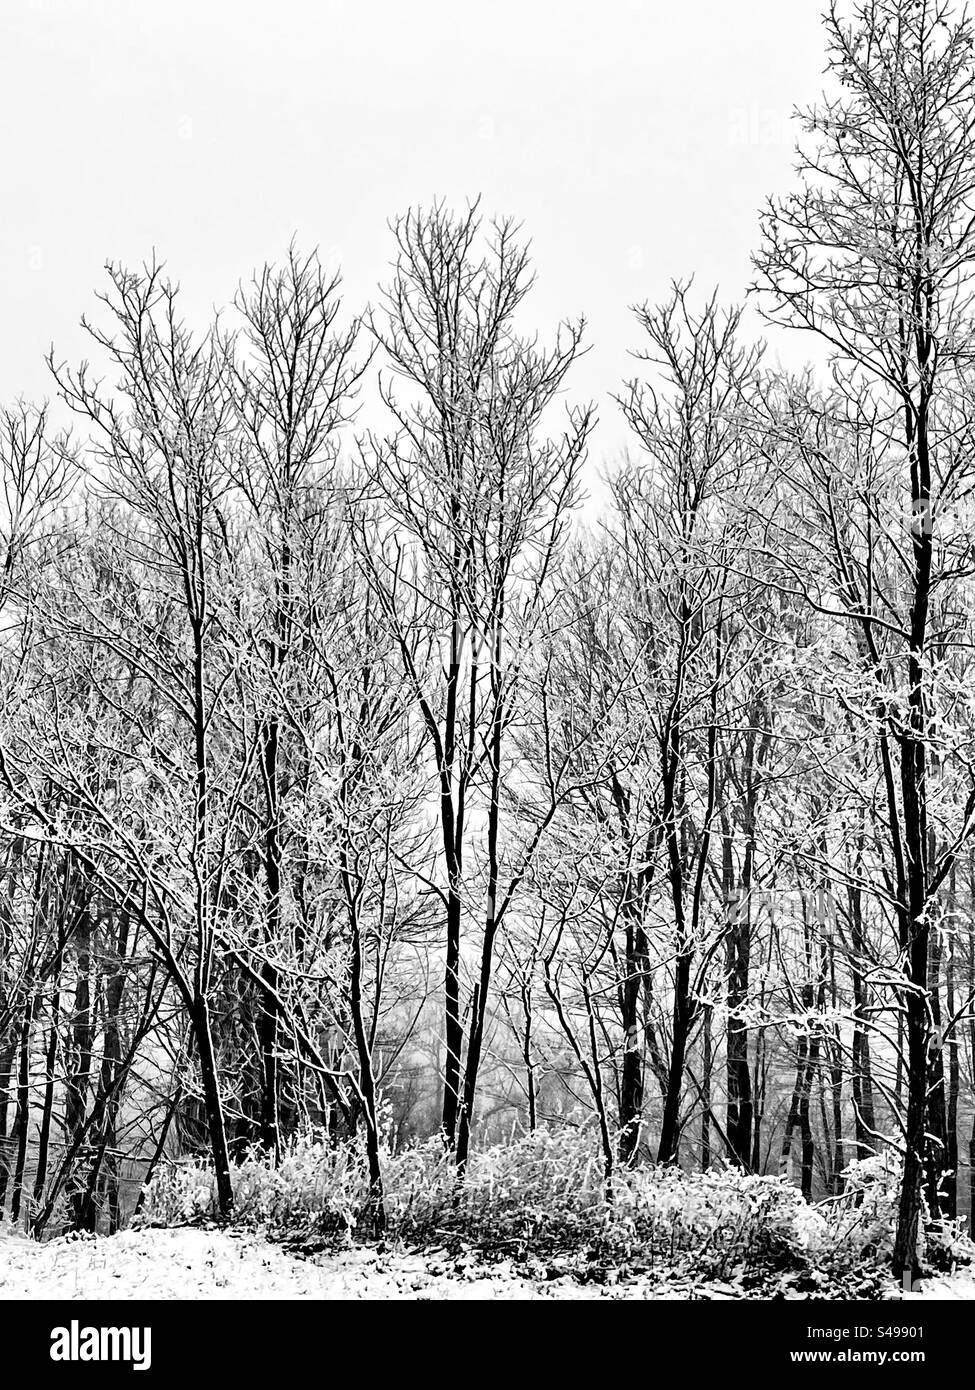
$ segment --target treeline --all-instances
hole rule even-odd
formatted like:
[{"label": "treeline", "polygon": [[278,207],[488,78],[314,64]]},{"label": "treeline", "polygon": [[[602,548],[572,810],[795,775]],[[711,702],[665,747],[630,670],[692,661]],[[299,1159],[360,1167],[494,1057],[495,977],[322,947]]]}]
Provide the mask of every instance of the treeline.
[{"label": "treeline", "polygon": [[772,367],[733,309],[676,284],[664,303],[636,309],[637,376],[617,393],[634,446],[605,472],[600,515],[582,507],[593,406],[568,403],[585,325],[569,323],[546,345],[523,330],[533,271],[516,227],[436,206],[394,222],[395,265],[373,308],[356,317],[342,309],[337,275],[297,249],[256,273],[221,319],[192,332],[161,266],[113,267],[91,323],[91,365],[50,361],[59,406],[6,410],[0,440],[3,486],[0,970],[0,1202],[30,1229],[117,1227],[131,1209],[123,1163],[138,1157],[137,1182],[184,1151],[210,1154],[223,1213],[233,1210],[232,1161],[255,1143],[273,1157],[309,1126],[363,1139],[380,1229],[385,1149],[439,1131],[462,1179],[474,1139],[520,1126],[595,1124],[606,1168],[650,1161],[793,1172],[806,1197],[840,1193],[849,1163],[892,1151],[904,1162],[896,1270],[915,1267],[918,1224],[966,1209],[958,1146],[973,1124],[975,821],[971,497],[975,474],[971,289],[975,231],[975,92],[971,25],[939,3],[882,0],[825,20],[833,95],[806,115],[797,191],[766,208],[755,262],[757,302],[769,320],[811,332],[826,366],[794,375]]}]

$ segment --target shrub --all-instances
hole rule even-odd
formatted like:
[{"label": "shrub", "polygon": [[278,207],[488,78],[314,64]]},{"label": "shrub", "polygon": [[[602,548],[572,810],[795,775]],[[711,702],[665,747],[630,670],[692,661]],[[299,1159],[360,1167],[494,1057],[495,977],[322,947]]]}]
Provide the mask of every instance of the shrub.
[{"label": "shrub", "polygon": [[[362,1157],[356,1145],[335,1145],[314,1134],[297,1140],[287,1148],[278,1166],[271,1165],[265,1152],[255,1149],[232,1167],[236,1224],[282,1233],[315,1227],[321,1232],[341,1233],[352,1228],[357,1221],[367,1188]],[[218,1209],[215,1179],[211,1167],[203,1162],[181,1161],[157,1173],[148,1187],[139,1224],[175,1226],[203,1219],[215,1219]]]},{"label": "shrub", "polygon": [[[598,1143],[591,1131],[540,1129],[473,1155],[463,1184],[437,1137],[385,1156],[384,1177],[389,1237],[420,1246],[473,1246],[488,1256],[567,1261],[576,1270],[626,1266],[634,1270],[692,1269],[696,1278],[729,1278],[778,1270],[829,1271],[831,1278],[860,1266],[883,1267],[892,1247],[899,1175],[896,1160],[884,1157],[850,1165],[844,1195],[811,1207],[784,1178],[749,1175],[731,1167],[690,1174],[673,1167],[646,1166],[619,1170],[607,1182]],[[234,1165],[235,1223],[306,1243],[351,1238],[367,1208],[368,1178],[364,1155],[357,1142],[335,1144],[317,1133],[294,1140],[276,1168],[258,1151]],[[142,1221],[170,1225],[216,1218],[217,1205],[212,1173],[200,1163],[181,1163],[158,1175],[148,1189]],[[954,1225],[944,1223],[926,1231],[927,1257],[966,1259],[975,1251]]]},{"label": "shrub", "polygon": [[[903,1161],[889,1149],[882,1153],[850,1164],[843,1172],[844,1190],[841,1196],[823,1204],[821,1209],[828,1212],[827,1228],[829,1243],[836,1252],[846,1251],[858,1259],[873,1256],[887,1260],[893,1252]],[[975,1246],[964,1231],[962,1221],[945,1218],[932,1219],[925,1202],[918,1235],[918,1260],[941,1269],[975,1260]]]}]

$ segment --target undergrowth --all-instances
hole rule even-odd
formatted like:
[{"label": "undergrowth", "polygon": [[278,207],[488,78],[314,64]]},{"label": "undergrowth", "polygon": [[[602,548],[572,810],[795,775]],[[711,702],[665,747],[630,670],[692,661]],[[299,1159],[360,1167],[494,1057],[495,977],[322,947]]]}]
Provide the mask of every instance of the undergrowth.
[{"label": "undergrowth", "polygon": [[[463,1183],[438,1138],[384,1157],[386,1240],[416,1247],[471,1251],[486,1259],[507,1258],[533,1266],[539,1274],[571,1273],[580,1278],[613,1278],[641,1273],[665,1280],[726,1281],[759,1297],[778,1292],[819,1297],[882,1297],[891,1291],[887,1272],[894,1231],[898,1175],[896,1159],[876,1158],[849,1166],[842,1195],[812,1206],[782,1177],[749,1175],[731,1167],[693,1173],[653,1164],[618,1170],[607,1181],[598,1144],[590,1132],[541,1129],[474,1154]],[[292,1142],[276,1168],[261,1151],[254,1151],[233,1167],[234,1224],[259,1230],[309,1252],[362,1235],[370,1195],[364,1157],[356,1142],[337,1144],[312,1134]],[[183,1161],[158,1174],[146,1193],[141,1223],[169,1226],[216,1219],[217,1203],[212,1172],[202,1163]],[[919,1256],[938,1269],[975,1258],[975,1249],[954,1223],[925,1223]]]}]

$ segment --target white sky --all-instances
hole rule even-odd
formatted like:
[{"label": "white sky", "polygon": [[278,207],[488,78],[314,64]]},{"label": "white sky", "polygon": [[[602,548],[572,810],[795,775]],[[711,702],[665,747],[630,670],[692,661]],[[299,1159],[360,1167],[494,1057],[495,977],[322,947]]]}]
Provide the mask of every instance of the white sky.
[{"label": "white sky", "polygon": [[824,62],[819,0],[498,0],[474,6],[467,0],[0,0],[0,113],[3,155],[0,212],[0,400],[51,392],[42,356],[53,339],[58,355],[74,360],[84,351],[77,319],[92,308],[106,259],[139,263],[156,247],[195,313],[227,301],[257,263],[280,257],[292,235],[344,269],[346,305],[358,309],[373,295],[392,254],[387,218],[438,195],[458,204],[481,192],[485,211],[514,214],[533,243],[538,279],[526,326],[548,329],[563,316],[587,315],[593,351],[576,369],[573,395],[600,403],[596,455],[611,456],[626,438],[608,395],[632,368],[626,352],[638,343],[627,305],[664,296],[671,278],[695,273],[698,288],[738,298],[748,284],[759,206],[766,195],[792,186],[792,107],[818,98]]}]

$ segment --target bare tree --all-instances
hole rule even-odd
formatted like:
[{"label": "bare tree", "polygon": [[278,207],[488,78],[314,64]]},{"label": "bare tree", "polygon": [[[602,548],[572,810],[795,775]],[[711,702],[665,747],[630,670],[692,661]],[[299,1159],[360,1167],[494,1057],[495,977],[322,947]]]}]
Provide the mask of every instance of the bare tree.
[{"label": "bare tree", "polygon": [[[293,245],[282,269],[264,266],[236,299],[245,332],[228,346],[235,437],[233,474],[244,499],[249,547],[255,559],[256,612],[248,615],[246,626],[257,653],[263,691],[258,763],[262,795],[265,959],[261,967],[265,988],[258,1025],[262,1075],[260,1141],[274,1156],[280,1153],[280,974],[274,963],[281,946],[283,908],[289,891],[283,880],[285,805],[289,789],[302,780],[303,739],[296,748],[282,710],[286,707],[302,728],[300,707],[308,704],[306,663],[319,593],[315,592],[316,550],[332,551],[346,491],[338,471],[339,432],[353,412],[355,391],[364,367],[353,359],[358,324],[341,331],[337,325],[341,307],[338,276],[327,277],[315,255],[301,257]],[[292,921],[292,947],[301,945],[302,925],[299,913]]]},{"label": "bare tree", "polygon": [[[843,92],[803,116],[803,127],[813,141],[802,157],[799,192],[769,206],[757,268],[772,316],[816,334],[831,356],[836,392],[827,409],[858,429],[872,416],[870,449],[892,465],[886,495],[851,479],[845,460],[857,457],[853,441],[828,451],[834,482],[821,455],[821,504],[834,574],[822,605],[854,625],[864,668],[876,679],[870,710],[887,786],[889,851],[897,908],[908,1046],[907,1119],[903,1186],[894,1264],[896,1274],[914,1271],[931,1073],[935,1052],[929,973],[930,908],[972,826],[975,795],[971,790],[931,856],[929,839],[934,718],[941,702],[931,668],[932,594],[967,573],[966,544],[949,521],[952,507],[970,491],[972,414],[970,384],[973,146],[972,26],[939,1],[883,0],[859,6],[848,24],[832,5],[826,20],[830,70]],[[885,574],[875,558],[881,544],[895,552]],[[952,754],[950,745],[937,751],[941,763]]]},{"label": "bare tree", "polygon": [[[510,767],[510,730],[520,716],[525,667],[545,629],[554,567],[566,533],[592,413],[570,411],[563,436],[550,441],[541,430],[580,347],[582,326],[570,326],[549,351],[516,335],[515,316],[531,285],[526,251],[516,244],[511,223],[496,223],[486,254],[478,251],[479,222],[475,209],[456,219],[437,207],[431,213],[411,212],[394,225],[399,254],[384,311],[369,320],[394,373],[383,385],[383,399],[398,428],[389,439],[371,438],[367,459],[381,518],[363,547],[388,626],[400,653],[425,731],[437,789],[441,838],[445,924],[445,1067],[442,1129],[462,1168],[467,1159],[497,936],[542,827],[524,845],[504,846],[501,788]],[[483,915],[465,1056],[461,1001],[463,922],[479,899]],[[413,584],[421,598],[424,649],[418,653],[389,599],[394,582]],[[470,840],[478,816],[484,817],[484,871],[472,872]],[[396,378],[405,384],[402,399],[393,386]]]},{"label": "bare tree", "polygon": [[[30,709],[25,730],[4,749],[4,779],[16,803],[35,818],[35,834],[68,847],[118,906],[144,925],[177,985],[192,1022],[221,1212],[228,1213],[233,1201],[212,1011],[224,886],[235,844],[241,781],[253,762],[255,748],[226,747],[217,726],[234,661],[221,627],[222,584],[229,579],[230,539],[221,499],[226,487],[224,365],[215,336],[195,342],[177,317],[177,293],[154,264],[138,275],[110,266],[111,291],[102,299],[114,318],[114,333],[88,326],[89,335],[121,374],[115,393],[107,392],[84,365],[77,373],[54,367],[63,397],[93,428],[88,483],[106,496],[93,543],[95,567],[68,572],[63,588],[51,594],[47,622],[48,699]],[[91,687],[100,697],[62,708],[58,684],[59,643],[70,653],[80,644]],[[41,780],[54,785],[79,812],[66,821],[51,814],[38,790]],[[100,561],[125,571],[125,581],[106,597],[95,582]],[[131,798],[136,788],[142,809],[133,820]],[[146,704],[131,700],[131,686],[138,687]]]},{"label": "bare tree", "polygon": [[722,796],[721,733],[732,675],[754,639],[743,633],[739,615],[750,581],[734,571],[746,512],[733,504],[734,494],[748,488],[750,445],[744,405],[759,355],[738,342],[739,311],[723,315],[712,298],[698,316],[689,307],[686,286],[676,285],[669,301],[658,309],[646,306],[637,312],[649,344],[641,355],[662,375],[663,383],[632,381],[623,398],[623,410],[645,454],[613,478],[619,543],[626,560],[631,626],[644,654],[644,696],[653,727],[659,771],[657,812],[673,928],[673,1006],[667,1080],[658,1156],[660,1161],[676,1161],[679,1146],[681,1093],[690,1040],[700,1016],[699,1000],[707,967],[724,935],[708,919],[709,876],[721,836]]}]

